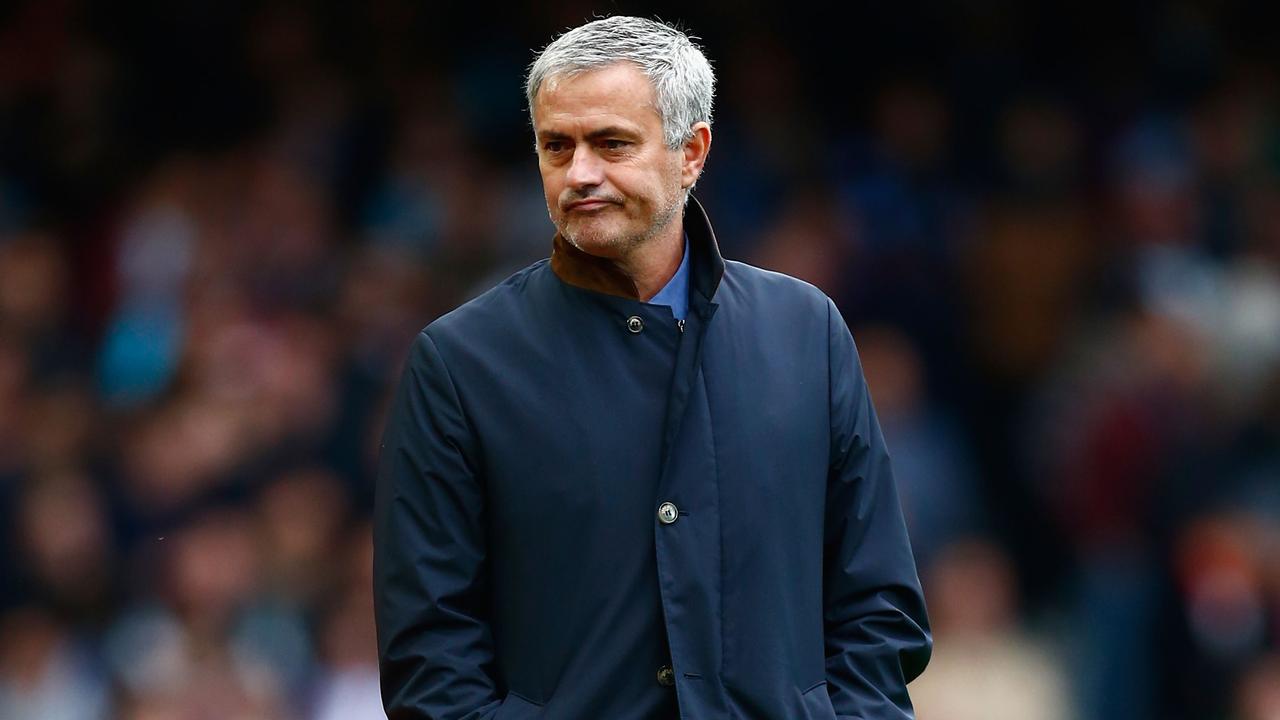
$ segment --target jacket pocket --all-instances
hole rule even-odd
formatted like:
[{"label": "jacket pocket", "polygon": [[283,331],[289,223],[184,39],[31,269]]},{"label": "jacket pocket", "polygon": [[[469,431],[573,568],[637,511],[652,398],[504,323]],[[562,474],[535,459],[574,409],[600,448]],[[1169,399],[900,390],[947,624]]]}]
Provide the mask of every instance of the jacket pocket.
[{"label": "jacket pocket", "polygon": [[801,696],[803,713],[802,717],[808,720],[838,720],[828,692],[826,681],[821,681],[816,685],[803,692]]},{"label": "jacket pocket", "polygon": [[526,699],[510,691],[498,709],[492,720],[535,720],[543,717],[544,710],[543,706]]}]

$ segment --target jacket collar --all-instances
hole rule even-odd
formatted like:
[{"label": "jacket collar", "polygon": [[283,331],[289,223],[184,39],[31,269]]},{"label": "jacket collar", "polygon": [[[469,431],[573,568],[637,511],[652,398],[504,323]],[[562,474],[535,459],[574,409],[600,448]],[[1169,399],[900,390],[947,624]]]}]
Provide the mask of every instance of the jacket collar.
[{"label": "jacket collar", "polygon": [[[565,283],[591,291],[638,300],[639,295],[632,280],[607,259],[594,256],[580,250],[557,233],[553,240],[551,269]],[[684,214],[684,231],[688,234],[691,257],[690,288],[709,301],[714,296],[724,272],[724,262],[708,217],[697,199],[690,195]]]}]

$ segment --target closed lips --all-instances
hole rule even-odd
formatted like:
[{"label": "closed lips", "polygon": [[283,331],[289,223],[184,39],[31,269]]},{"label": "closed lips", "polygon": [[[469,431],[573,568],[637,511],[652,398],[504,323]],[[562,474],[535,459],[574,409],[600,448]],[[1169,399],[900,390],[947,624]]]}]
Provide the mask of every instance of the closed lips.
[{"label": "closed lips", "polygon": [[568,209],[572,210],[577,209],[592,209],[605,206],[612,203],[607,201],[598,199],[594,199],[590,200],[584,200],[573,202],[568,205]]}]

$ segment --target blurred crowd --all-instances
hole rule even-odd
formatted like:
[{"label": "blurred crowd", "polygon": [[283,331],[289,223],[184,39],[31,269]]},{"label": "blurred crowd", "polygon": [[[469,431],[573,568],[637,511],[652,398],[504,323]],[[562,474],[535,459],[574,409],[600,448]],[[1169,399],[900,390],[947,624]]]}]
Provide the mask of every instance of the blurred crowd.
[{"label": "blurred crowd", "polygon": [[[805,278],[833,296],[853,329],[891,451],[936,634],[934,661],[911,688],[922,720],[1280,719],[1280,48],[1247,4],[1187,2],[1055,12],[1023,3],[905,4],[852,11],[841,23],[818,12],[747,3],[607,9],[681,20],[703,41],[721,79],[712,154],[699,188],[726,255]],[[533,50],[601,9],[577,1],[494,13],[398,0],[346,4],[178,2],[147,8],[73,0],[46,0],[0,10],[0,720],[351,719],[380,717],[372,619],[369,519],[381,421],[410,339],[432,319],[550,251],[550,235],[520,83]]]}]

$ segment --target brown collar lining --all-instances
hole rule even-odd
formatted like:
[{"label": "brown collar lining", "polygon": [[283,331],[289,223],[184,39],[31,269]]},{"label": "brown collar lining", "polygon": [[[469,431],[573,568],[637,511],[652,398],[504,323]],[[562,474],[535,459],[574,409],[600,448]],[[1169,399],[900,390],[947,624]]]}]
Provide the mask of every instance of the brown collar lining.
[{"label": "brown collar lining", "polygon": [[563,238],[558,232],[553,241],[553,249],[550,262],[553,272],[565,283],[596,292],[638,300],[639,294],[633,281],[608,259],[594,256],[581,250]]}]

